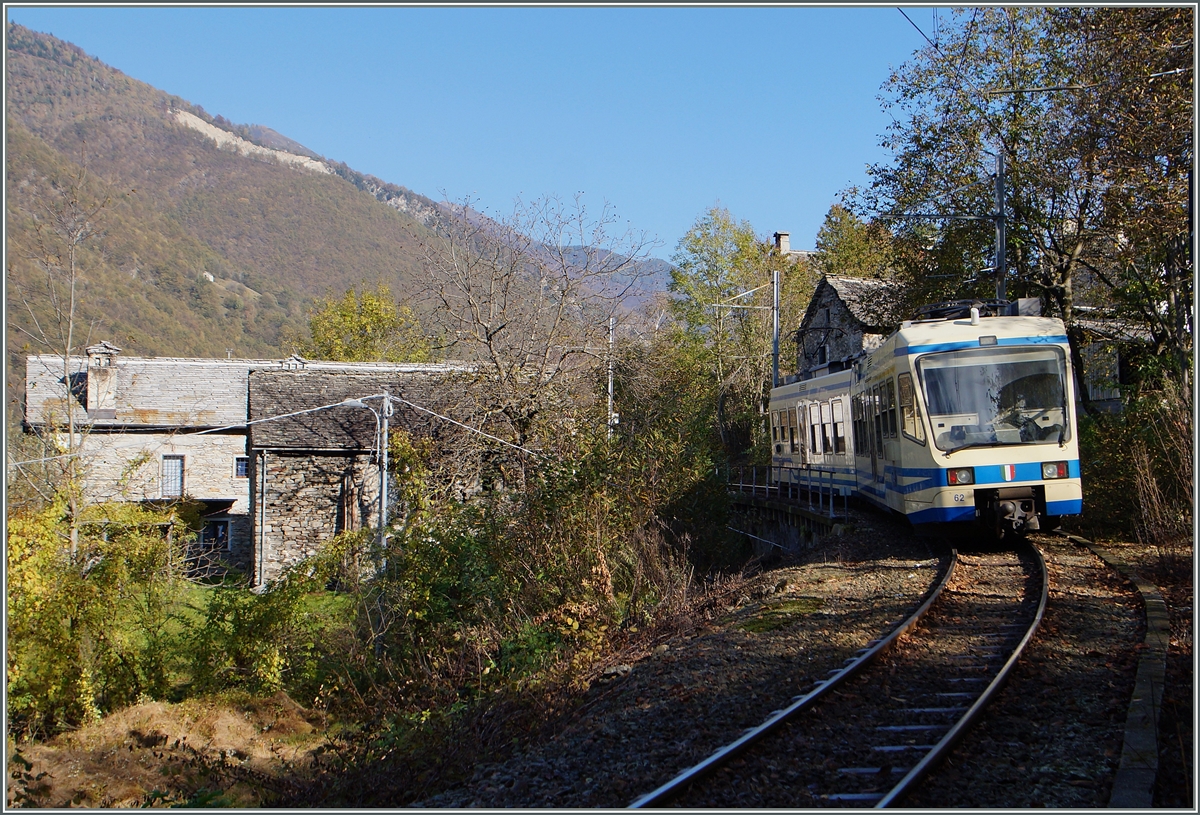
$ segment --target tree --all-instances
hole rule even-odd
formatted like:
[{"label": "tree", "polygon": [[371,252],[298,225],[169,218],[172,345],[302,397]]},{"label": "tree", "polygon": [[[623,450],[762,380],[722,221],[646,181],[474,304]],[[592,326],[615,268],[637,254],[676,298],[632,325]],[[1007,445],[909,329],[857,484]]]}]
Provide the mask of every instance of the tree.
[{"label": "tree", "polygon": [[94,719],[104,708],[133,703],[142,693],[162,699],[168,691],[167,629],[181,573],[181,543],[189,531],[179,511],[160,512],[133,505],[93,504],[86,491],[87,465],[83,455],[89,424],[84,401],[87,372],[80,359],[93,326],[80,326],[81,305],[88,278],[97,270],[98,244],[105,233],[102,217],[112,198],[96,194],[85,167],[63,178],[42,180],[48,187],[40,197],[30,251],[13,252],[9,263],[29,263],[38,285],[24,285],[10,264],[8,278],[23,312],[14,319],[15,329],[62,371],[62,401],[31,421],[40,435],[11,440],[9,453],[33,454],[34,461],[18,461],[13,469],[42,499],[10,507],[6,559],[9,636],[6,660],[12,731],[44,732]]},{"label": "tree", "polygon": [[895,262],[895,253],[891,232],[878,221],[864,221],[843,205],[835,203],[829,210],[816,238],[816,266],[822,274],[861,277],[887,277],[892,274]]},{"label": "tree", "polygon": [[316,359],[361,362],[428,362],[432,356],[432,347],[410,307],[395,301],[387,284],[379,283],[374,292],[365,290],[359,295],[352,286],[338,301],[328,296],[315,304],[309,314],[310,339],[302,345],[302,353]]},{"label": "tree", "polygon": [[1156,354],[1183,394],[1190,394],[1193,321],[1192,192],[1194,100],[1194,10],[1190,8],[1056,8],[1051,16],[1053,36],[1074,38],[1073,63],[1081,89],[1061,101],[1076,124],[1078,143],[1094,145],[1092,159],[1103,182],[1099,187],[1098,258],[1085,253],[1080,261],[1113,299],[1113,312],[1146,327]]},{"label": "tree", "polygon": [[[1083,371],[1078,305],[1107,306],[1134,298],[1141,321],[1181,349],[1190,339],[1189,320],[1174,306],[1190,288],[1190,263],[1171,247],[1187,232],[1185,177],[1191,162],[1191,73],[1152,77],[1191,65],[1191,10],[1017,8],[977,8],[956,12],[955,21],[885,82],[885,106],[895,119],[882,142],[894,152],[892,162],[871,166],[871,186],[851,193],[857,209],[890,220],[903,252],[899,270],[913,289],[946,297],[991,296],[996,284],[993,267],[996,155],[1005,163],[1007,295],[1040,297],[1049,311],[1066,321],[1077,369]],[[1135,230],[1139,217],[1155,215],[1153,230]],[[1133,257],[1123,250],[1139,235]],[[1172,317],[1157,319],[1165,304]]]},{"label": "tree", "polygon": [[[614,234],[618,221],[608,204],[594,217],[577,196],[570,205],[554,197],[516,203],[509,217],[495,221],[474,211],[466,200],[438,222],[435,239],[425,243],[426,295],[431,302],[432,318],[454,357],[478,363],[477,375],[465,386],[458,409],[462,418],[520,448],[554,443],[595,397],[587,374],[606,356],[610,318],[622,319],[622,305],[650,272],[645,263],[651,245],[644,235],[630,231]],[[510,454],[494,449],[487,452],[499,468]],[[526,464],[521,458],[516,467],[522,472]]]},{"label": "tree", "polygon": [[713,207],[705,212],[677,244],[669,289],[675,296],[670,307],[683,329],[702,344],[710,367],[717,433],[729,454],[738,457],[761,440],[759,416],[764,409],[771,385],[772,361],[772,283],[774,271],[781,272],[781,332],[796,324],[814,287],[812,270],[804,263],[777,252],[771,242],[757,236],[749,222],[737,221],[725,208]]},{"label": "tree", "polygon": [[[55,356],[62,370],[65,396],[58,415],[52,416],[40,445],[41,465],[21,471],[46,498],[54,492],[65,500],[71,558],[74,562],[79,548],[79,522],[84,504],[83,489],[84,464],[81,454],[86,423],[79,397],[83,393],[79,381],[87,372],[78,370],[79,351],[89,343],[90,329],[82,330],[78,317],[83,290],[90,267],[90,245],[102,235],[101,215],[111,202],[109,197],[101,198],[93,193],[86,167],[80,166],[72,176],[55,181],[47,179],[51,189],[42,202],[34,230],[33,251],[21,260],[31,263],[39,274],[37,291],[21,285],[10,261],[7,274],[24,311],[24,320],[14,321],[16,330],[41,352]],[[32,472],[41,473],[45,479],[35,479]]]}]

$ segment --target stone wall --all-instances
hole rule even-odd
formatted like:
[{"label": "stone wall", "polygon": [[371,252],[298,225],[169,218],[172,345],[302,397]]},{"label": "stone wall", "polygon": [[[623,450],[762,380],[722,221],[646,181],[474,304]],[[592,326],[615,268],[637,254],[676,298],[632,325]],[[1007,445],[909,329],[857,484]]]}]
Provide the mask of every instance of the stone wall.
[{"label": "stone wall", "polygon": [[316,454],[304,452],[259,451],[253,459],[251,470],[251,515],[257,522],[255,583],[260,584],[277,578],[285,568],[318,551],[322,545],[342,531],[377,526],[379,470],[368,454]]},{"label": "stone wall", "polygon": [[227,513],[213,517],[229,521],[229,547],[219,556],[249,574],[253,563],[253,533],[250,512],[250,477],[236,475],[237,458],[246,456],[246,436],[239,432],[203,434],[139,432],[135,431],[113,432],[95,428],[80,438],[85,494],[90,501],[158,501],[173,498],[163,494],[162,467],[163,456],[183,456],[184,496],[209,502],[231,502]]},{"label": "stone wall", "polygon": [[123,432],[110,433],[95,431],[83,436],[81,449],[85,468],[85,487],[89,499],[103,501],[135,501],[164,499],[162,487],[162,456],[175,455],[184,456],[184,492],[187,496],[204,500],[235,499],[231,512],[245,515],[249,510],[249,478],[236,476],[236,459],[246,456],[246,439],[243,433],[206,434]]},{"label": "stone wall", "polygon": [[[798,368],[800,372],[822,373],[828,370],[829,363],[850,358],[864,350],[864,333],[862,324],[852,316],[832,286],[824,286],[819,290],[814,307],[810,312],[811,320],[803,326],[800,334]],[[821,346],[826,346],[826,358],[823,364],[819,362],[819,350]],[[868,345],[872,339],[878,346],[878,336],[868,335]]]}]

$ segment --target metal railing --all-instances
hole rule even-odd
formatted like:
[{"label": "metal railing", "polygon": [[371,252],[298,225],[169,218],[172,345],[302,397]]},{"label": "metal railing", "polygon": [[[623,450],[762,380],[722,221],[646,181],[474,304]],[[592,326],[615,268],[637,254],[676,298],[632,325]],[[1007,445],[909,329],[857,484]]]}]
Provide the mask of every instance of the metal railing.
[{"label": "metal railing", "polygon": [[848,502],[851,489],[848,485],[837,481],[837,472],[834,468],[812,465],[798,466],[738,466],[736,474],[731,470],[728,483],[731,489],[752,495],[773,496],[797,502],[807,501],[809,510],[835,518],[835,501],[838,496],[843,498],[843,518],[848,514]]}]

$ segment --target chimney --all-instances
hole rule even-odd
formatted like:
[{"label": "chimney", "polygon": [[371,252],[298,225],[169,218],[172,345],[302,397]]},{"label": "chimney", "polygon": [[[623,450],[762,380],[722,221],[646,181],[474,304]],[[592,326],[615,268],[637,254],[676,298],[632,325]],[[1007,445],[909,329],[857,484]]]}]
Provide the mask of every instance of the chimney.
[{"label": "chimney", "polygon": [[86,408],[90,419],[115,419],[116,385],[117,372],[113,364],[113,358],[123,350],[103,340],[101,343],[87,347],[86,351],[88,359],[87,376],[87,397]]},{"label": "chimney", "polygon": [[785,255],[790,253],[790,233],[786,232],[774,232],[775,247],[779,253]]}]

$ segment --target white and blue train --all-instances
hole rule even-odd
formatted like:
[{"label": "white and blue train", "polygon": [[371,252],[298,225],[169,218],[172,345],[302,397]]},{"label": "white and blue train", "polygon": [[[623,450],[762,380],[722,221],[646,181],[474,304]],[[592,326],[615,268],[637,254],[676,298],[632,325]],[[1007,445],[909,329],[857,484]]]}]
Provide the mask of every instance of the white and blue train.
[{"label": "white and blue train", "polygon": [[773,481],[804,484],[816,469],[845,493],[904,515],[917,528],[980,525],[997,537],[1056,528],[1061,517],[1082,513],[1082,492],[1074,407],[1074,381],[1066,332],[1060,319],[1022,316],[980,316],[988,307],[977,304],[955,316],[906,321],[876,349],[857,358],[848,369],[772,388],[770,403]]}]

